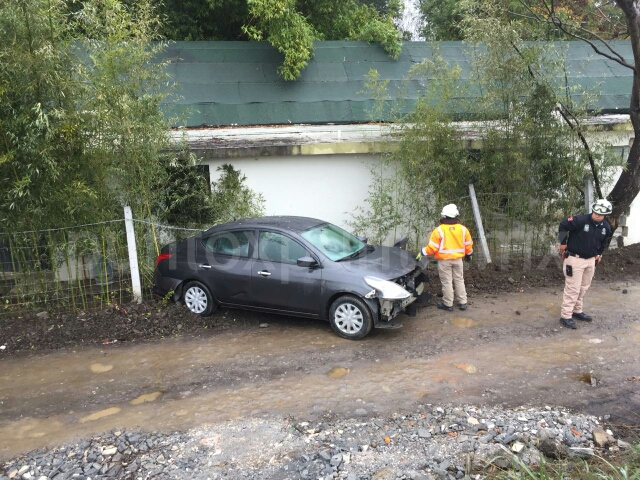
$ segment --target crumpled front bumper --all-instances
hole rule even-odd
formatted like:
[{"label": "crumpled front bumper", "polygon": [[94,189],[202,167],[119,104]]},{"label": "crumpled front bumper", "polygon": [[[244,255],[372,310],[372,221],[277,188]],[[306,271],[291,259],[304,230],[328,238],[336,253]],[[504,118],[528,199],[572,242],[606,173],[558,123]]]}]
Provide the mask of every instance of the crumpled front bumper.
[{"label": "crumpled front bumper", "polygon": [[392,300],[383,298],[376,295],[374,290],[371,296],[367,295],[367,298],[378,300],[379,308],[379,316],[377,326],[382,326],[386,323],[390,322],[401,313],[405,313],[411,316],[415,316],[415,307],[414,303],[423,296],[427,295],[424,291],[426,287],[427,277],[420,268],[417,268],[409,274],[397,279],[392,280],[406,290],[409,296],[402,300]]},{"label": "crumpled front bumper", "polygon": [[425,286],[425,282],[421,282],[414,290],[409,297],[403,300],[393,300],[379,299],[380,305],[380,320],[384,322],[390,321],[403,312],[413,314],[415,314],[414,311],[410,311],[409,308],[413,303],[417,301],[419,297],[423,294]]}]

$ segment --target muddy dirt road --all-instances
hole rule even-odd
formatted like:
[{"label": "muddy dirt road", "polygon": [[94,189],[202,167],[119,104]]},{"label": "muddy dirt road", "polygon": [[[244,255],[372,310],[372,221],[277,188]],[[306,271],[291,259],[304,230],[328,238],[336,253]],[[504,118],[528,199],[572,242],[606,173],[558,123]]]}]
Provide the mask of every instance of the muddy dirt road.
[{"label": "muddy dirt road", "polygon": [[[282,415],[310,417],[331,411],[339,415],[353,415],[358,408],[376,414],[408,411],[417,404],[458,403],[524,405],[558,405],[600,415],[611,414],[614,421],[640,424],[640,282],[593,284],[584,308],[597,319],[592,323],[580,322],[578,330],[566,330],[559,325],[560,288],[471,298],[469,311],[444,312],[431,306],[420,309],[416,318],[405,319],[402,330],[376,331],[360,342],[343,340],[332,333],[327,323],[256,314],[253,326],[196,337],[173,338],[144,344],[114,345],[30,356],[20,355],[0,360],[0,458],[8,458],[22,451],[63,443],[79,436],[121,427],[154,430],[181,429],[230,419]],[[244,316],[242,312],[228,311],[225,315]]]}]

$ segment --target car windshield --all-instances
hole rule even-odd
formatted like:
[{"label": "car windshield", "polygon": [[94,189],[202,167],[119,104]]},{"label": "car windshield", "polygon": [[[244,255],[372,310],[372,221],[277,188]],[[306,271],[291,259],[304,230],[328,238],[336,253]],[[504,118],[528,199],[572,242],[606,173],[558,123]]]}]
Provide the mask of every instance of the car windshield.
[{"label": "car windshield", "polygon": [[366,245],[353,235],[334,225],[330,224],[324,224],[301,233],[301,236],[322,252],[332,261],[337,261],[348,257],[363,249]]}]

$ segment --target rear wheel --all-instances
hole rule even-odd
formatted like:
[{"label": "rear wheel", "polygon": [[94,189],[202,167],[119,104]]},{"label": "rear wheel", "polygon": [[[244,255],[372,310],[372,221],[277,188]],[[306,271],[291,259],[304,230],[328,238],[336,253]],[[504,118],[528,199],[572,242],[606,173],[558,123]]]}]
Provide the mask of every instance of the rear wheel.
[{"label": "rear wheel", "polygon": [[335,300],[330,309],[330,322],[333,329],[336,334],[344,338],[356,340],[364,337],[370,332],[373,326],[372,316],[366,304],[360,299],[351,295],[344,295]]},{"label": "rear wheel", "polygon": [[182,298],[185,304],[190,311],[201,316],[209,316],[217,309],[217,305],[208,288],[200,282],[194,281],[189,283],[185,286],[183,296]]}]

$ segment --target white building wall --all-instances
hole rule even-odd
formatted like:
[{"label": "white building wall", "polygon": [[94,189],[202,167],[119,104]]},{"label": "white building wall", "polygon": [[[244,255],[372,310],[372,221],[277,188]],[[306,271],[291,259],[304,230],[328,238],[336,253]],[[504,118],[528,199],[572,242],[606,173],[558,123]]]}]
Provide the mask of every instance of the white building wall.
[{"label": "white building wall", "polygon": [[283,157],[269,156],[253,158],[237,158],[212,161],[208,161],[212,181],[216,181],[220,174],[216,168],[224,163],[230,163],[246,176],[246,185],[256,192],[262,193],[265,199],[265,215],[292,215],[318,218],[348,229],[347,223],[356,207],[364,207],[372,179],[369,167],[377,163],[377,156],[360,154],[333,154],[331,155],[308,155]]},{"label": "white building wall", "polygon": [[[337,153],[342,142],[368,142],[379,140],[382,127],[378,126],[325,127],[297,126],[287,128],[243,129],[215,130],[215,136],[240,146],[255,143],[264,138],[291,137],[300,136],[302,145],[307,140],[330,142],[331,146],[326,148],[327,154],[320,148],[312,149],[314,154],[271,155],[240,158],[208,159],[211,181],[216,181],[220,173],[215,170],[224,163],[230,163],[247,177],[246,184],[255,191],[262,193],[265,199],[265,215],[294,215],[315,217],[349,229],[347,223],[357,207],[367,208],[366,200],[372,180],[370,168],[378,163],[380,154],[362,153]],[[590,143],[599,142],[621,149],[621,159],[626,157],[633,132],[627,129],[605,131],[589,131],[587,136]],[[624,244],[640,243],[640,198],[636,198],[631,207],[630,214],[626,219],[624,231],[621,227],[616,232],[616,236],[624,233]],[[188,134],[196,138],[212,136],[211,132],[197,130]],[[602,187],[606,196],[614,182]],[[567,215],[576,213],[567,211]]]}]

